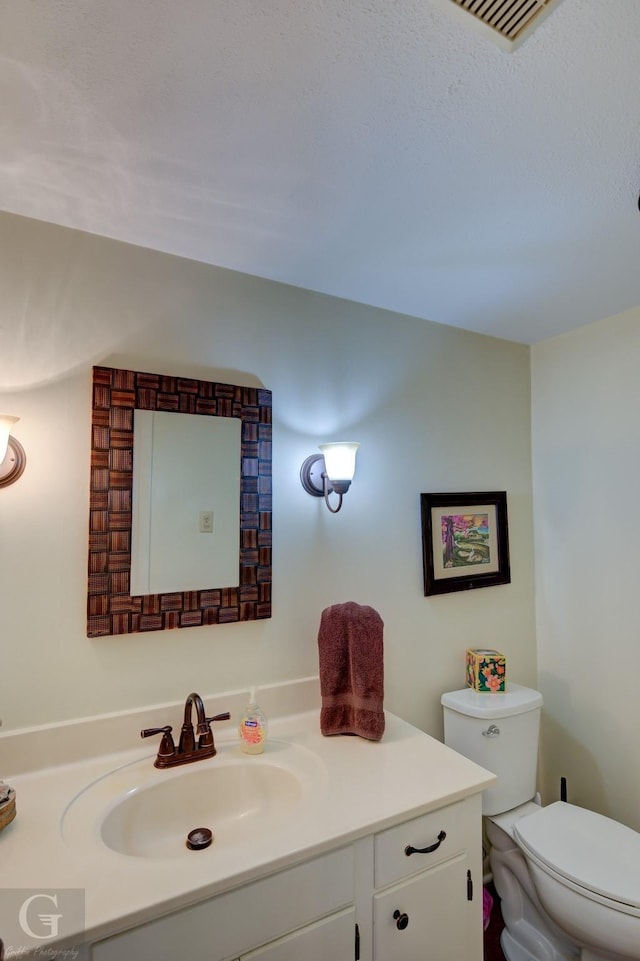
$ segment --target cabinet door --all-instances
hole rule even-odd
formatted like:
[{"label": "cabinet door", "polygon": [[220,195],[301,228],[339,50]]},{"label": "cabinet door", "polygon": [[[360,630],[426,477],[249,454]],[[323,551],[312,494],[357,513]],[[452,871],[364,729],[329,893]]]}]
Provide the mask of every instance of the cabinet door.
[{"label": "cabinet door", "polygon": [[317,961],[353,961],[355,954],[355,910],[351,908],[312,924],[272,943],[242,956],[241,961]]},{"label": "cabinet door", "polygon": [[475,956],[469,941],[468,913],[476,907],[467,898],[467,857],[462,855],[392,887],[374,896],[374,961],[465,961]]},{"label": "cabinet door", "polygon": [[268,944],[323,917],[329,917],[353,904],[354,894],[354,854],[351,846],[324,855],[204,901],[179,910],[94,944],[92,951],[92,961],[174,961],[178,958],[188,961],[223,961],[245,955],[259,945]]}]

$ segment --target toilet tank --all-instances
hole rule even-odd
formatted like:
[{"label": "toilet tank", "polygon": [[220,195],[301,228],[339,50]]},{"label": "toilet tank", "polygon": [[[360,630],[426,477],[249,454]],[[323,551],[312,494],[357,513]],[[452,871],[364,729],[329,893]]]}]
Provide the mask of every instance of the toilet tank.
[{"label": "toilet tank", "polygon": [[505,693],[479,693],[470,688],[446,693],[441,698],[444,714],[444,736],[445,744],[495,774],[498,779],[495,785],[483,793],[483,815],[490,815],[505,812],[533,798],[536,792],[536,778],[540,719],[543,700],[541,694],[535,690],[510,683]]}]

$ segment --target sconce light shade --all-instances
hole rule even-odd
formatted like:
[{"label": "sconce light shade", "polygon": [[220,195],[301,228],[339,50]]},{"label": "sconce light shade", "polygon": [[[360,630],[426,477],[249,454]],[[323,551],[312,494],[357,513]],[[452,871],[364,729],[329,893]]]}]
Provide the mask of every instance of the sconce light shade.
[{"label": "sconce light shade", "polygon": [[14,425],[20,418],[10,415],[0,414],[0,487],[5,487],[14,483],[23,473],[26,463],[26,456],[23,446],[11,435],[11,431]]},{"label": "sconce light shade", "polygon": [[18,417],[4,414],[0,414],[0,464],[3,461],[7,451],[9,439],[13,426],[19,419]]},{"label": "sconce light shade", "polygon": [[[313,496],[324,498],[327,507],[332,513],[336,513],[341,509],[343,495],[348,491],[355,472],[356,451],[360,445],[354,442],[337,442],[319,445],[320,454],[311,455],[303,462],[300,473],[301,483],[306,492]],[[338,503],[334,508],[329,501],[329,494],[334,492],[338,495]]]},{"label": "sconce light shade", "polygon": [[319,449],[324,457],[325,467],[331,486],[339,493],[345,493],[348,489],[355,473],[356,452],[360,444],[352,442],[339,442],[319,445]]}]

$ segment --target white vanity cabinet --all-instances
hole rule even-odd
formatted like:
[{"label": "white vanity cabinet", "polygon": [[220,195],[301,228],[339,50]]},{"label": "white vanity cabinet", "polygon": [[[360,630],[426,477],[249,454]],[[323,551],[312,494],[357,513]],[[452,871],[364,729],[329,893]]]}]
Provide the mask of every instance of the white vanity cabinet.
[{"label": "white vanity cabinet", "polygon": [[[353,961],[355,934],[354,885],[354,848],[348,846],[167,915],[94,944],[92,948],[92,961],[234,961],[239,958],[264,957],[264,961],[284,961],[292,956],[289,944],[284,939],[279,946],[276,941],[296,932],[290,940],[300,947],[300,957],[313,959],[325,957],[317,952],[326,942],[329,957],[339,961]],[[265,946],[263,955],[255,949]]]},{"label": "white vanity cabinet", "polygon": [[479,794],[365,837],[338,849],[93,944],[91,961],[274,961],[482,961],[481,803]]},{"label": "white vanity cabinet", "polygon": [[482,961],[482,897],[481,802],[478,795],[398,825],[374,836],[373,961],[462,961]]}]

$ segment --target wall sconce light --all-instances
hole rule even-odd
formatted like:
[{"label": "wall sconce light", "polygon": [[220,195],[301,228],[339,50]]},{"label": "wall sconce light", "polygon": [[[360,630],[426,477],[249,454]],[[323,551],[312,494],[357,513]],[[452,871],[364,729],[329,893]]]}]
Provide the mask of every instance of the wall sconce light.
[{"label": "wall sconce light", "polygon": [[0,414],[0,488],[13,484],[23,473],[26,463],[26,454],[20,442],[11,436],[12,427],[20,418],[10,415]]},{"label": "wall sconce light", "polygon": [[[306,458],[301,467],[300,474],[301,483],[306,492],[313,496],[323,497],[330,512],[336,513],[341,509],[343,496],[349,488],[355,472],[356,452],[360,444],[352,442],[338,442],[319,445],[320,454],[313,454]],[[329,494],[334,492],[339,496],[337,504],[334,508],[329,501]]]}]

